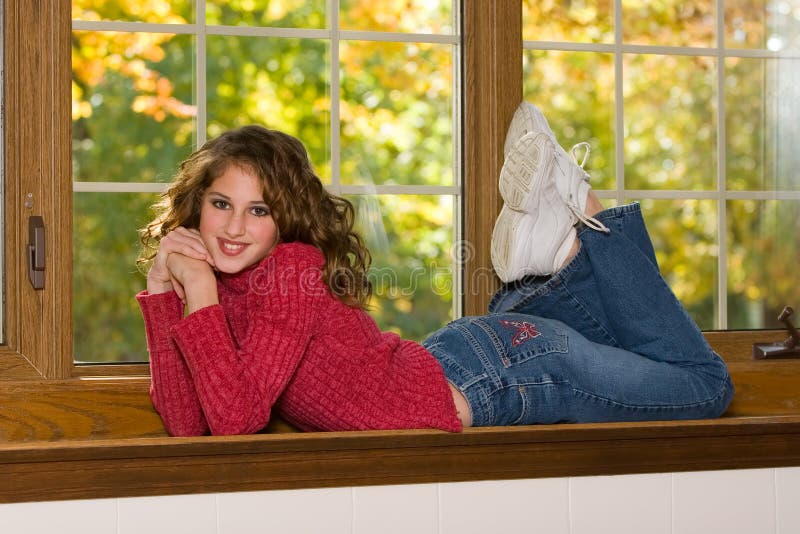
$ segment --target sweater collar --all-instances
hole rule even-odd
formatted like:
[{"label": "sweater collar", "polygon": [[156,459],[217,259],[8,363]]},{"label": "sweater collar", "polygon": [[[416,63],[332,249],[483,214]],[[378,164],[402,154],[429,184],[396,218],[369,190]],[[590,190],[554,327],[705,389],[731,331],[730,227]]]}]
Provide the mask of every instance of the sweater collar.
[{"label": "sweater collar", "polygon": [[263,277],[264,274],[273,268],[275,259],[272,257],[275,252],[275,249],[271,253],[259,262],[239,272],[230,274],[226,273],[217,272],[218,286],[221,292],[236,295],[243,295],[253,290],[253,284],[258,282],[258,278]]}]

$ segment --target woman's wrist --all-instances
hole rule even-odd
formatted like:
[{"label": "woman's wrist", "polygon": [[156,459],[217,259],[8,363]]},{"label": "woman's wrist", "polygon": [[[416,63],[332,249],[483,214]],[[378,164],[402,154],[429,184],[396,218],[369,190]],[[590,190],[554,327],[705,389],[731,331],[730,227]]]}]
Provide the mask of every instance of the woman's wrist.
[{"label": "woman's wrist", "polygon": [[212,278],[208,281],[201,281],[185,286],[186,296],[186,303],[187,313],[192,313],[203,308],[214,305],[219,304],[219,300],[215,278]]},{"label": "woman's wrist", "polygon": [[147,281],[147,292],[151,295],[164,293],[169,292],[173,290],[173,286],[171,281],[164,282],[152,278],[148,276]]}]

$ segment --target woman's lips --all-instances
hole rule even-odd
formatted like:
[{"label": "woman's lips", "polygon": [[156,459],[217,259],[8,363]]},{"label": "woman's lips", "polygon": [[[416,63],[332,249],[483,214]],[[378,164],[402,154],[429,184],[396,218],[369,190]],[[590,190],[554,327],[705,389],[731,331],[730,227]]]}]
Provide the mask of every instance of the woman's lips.
[{"label": "woman's lips", "polygon": [[239,242],[227,240],[222,238],[218,238],[219,247],[222,253],[228,256],[236,256],[243,252],[248,244]]}]

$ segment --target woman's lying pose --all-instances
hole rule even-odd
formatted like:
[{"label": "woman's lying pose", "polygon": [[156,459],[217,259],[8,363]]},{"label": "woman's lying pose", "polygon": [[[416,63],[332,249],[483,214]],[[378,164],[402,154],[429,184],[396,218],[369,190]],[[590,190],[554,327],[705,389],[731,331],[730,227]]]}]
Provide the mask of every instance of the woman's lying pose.
[{"label": "woman's lying pose", "polygon": [[733,387],[723,360],[715,354],[660,275],[638,204],[603,210],[589,186],[584,170],[559,146],[538,108],[524,102],[517,110],[508,133],[500,187],[505,204],[493,232],[492,261],[504,284],[491,302],[489,315],[456,319],[419,344],[379,330],[365,309],[371,293],[367,275],[370,257],[360,236],[353,231],[354,211],[350,202],[327,192],[313,170],[303,145],[290,135],[256,126],[243,127],[211,140],[182,163],[173,184],[163,196],[156,219],[141,231],[144,248],[140,261],[150,264],[146,290],[137,295],[144,317],[152,378],[151,397],[170,435],[254,433],[266,426],[273,411],[303,430],[436,428],[456,432],[467,426],[705,418],[722,415],[733,397]]}]

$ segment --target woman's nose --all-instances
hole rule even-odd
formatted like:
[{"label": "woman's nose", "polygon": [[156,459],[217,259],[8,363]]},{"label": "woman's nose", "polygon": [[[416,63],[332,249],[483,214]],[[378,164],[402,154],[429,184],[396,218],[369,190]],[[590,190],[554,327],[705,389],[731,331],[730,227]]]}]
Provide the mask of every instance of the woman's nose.
[{"label": "woman's nose", "polygon": [[231,213],[231,215],[228,220],[226,226],[225,230],[227,234],[233,237],[243,235],[245,231],[245,219],[244,214]]}]

